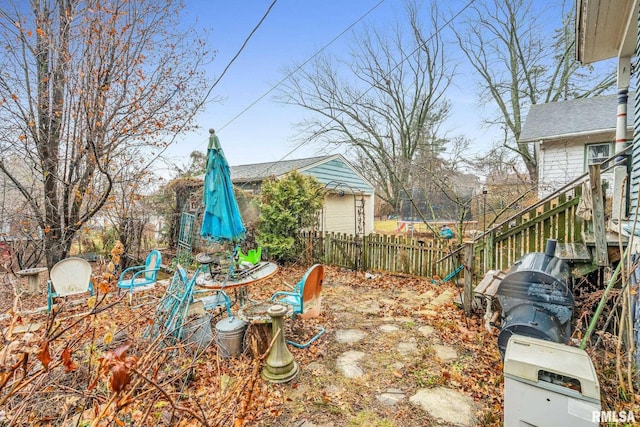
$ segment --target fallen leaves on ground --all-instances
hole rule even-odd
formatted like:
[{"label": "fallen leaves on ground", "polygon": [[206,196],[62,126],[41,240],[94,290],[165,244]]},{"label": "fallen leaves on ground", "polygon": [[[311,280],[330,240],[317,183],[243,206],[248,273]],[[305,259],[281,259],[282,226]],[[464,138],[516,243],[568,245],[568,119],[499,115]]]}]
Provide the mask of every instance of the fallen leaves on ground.
[{"label": "fallen leaves on ground", "polygon": [[[389,389],[400,389],[407,398],[421,388],[448,387],[459,391],[475,400],[477,425],[500,426],[502,409],[502,364],[497,345],[497,331],[487,332],[479,314],[468,317],[454,303],[446,302],[431,311],[416,310],[414,296],[427,295],[432,299],[446,292],[456,297],[460,291],[453,285],[421,278],[362,273],[335,267],[327,267],[323,292],[322,312],[318,318],[286,323],[285,334],[301,342],[314,335],[314,326],[324,326],[328,332],[306,349],[288,347],[300,369],[298,375],[287,384],[270,384],[259,377],[263,365],[252,354],[259,356],[250,340],[243,355],[227,359],[221,357],[215,343],[203,350],[179,343],[148,342],[143,333],[152,322],[154,310],[164,287],[134,297],[138,306],[130,307],[123,298],[111,293],[103,301],[98,296],[92,314],[84,316],[87,305],[66,306],[52,322],[45,314],[14,313],[0,326],[4,328],[17,323],[41,322],[47,325],[25,339],[24,334],[5,335],[0,352],[0,401],[5,412],[0,422],[36,425],[60,425],[64,419],[72,422],[99,420],[100,424],[131,425],[208,425],[241,426],[286,425],[307,420],[318,425],[423,425],[434,423],[430,415],[414,408],[406,399],[390,410],[372,397]],[[336,372],[335,361],[346,349],[336,341],[336,331],[356,327],[370,336],[381,333],[378,326],[394,318],[401,332],[412,331],[419,325],[430,325],[434,334],[416,340],[418,352],[399,363],[395,340],[369,340],[366,345],[355,343],[349,348],[367,353],[362,365],[379,370],[349,381]],[[284,283],[296,283],[307,269],[302,266],[280,267],[277,274],[249,290],[252,300],[266,300],[276,291],[285,289]],[[435,344],[453,347],[459,356],[453,361],[442,361],[433,353]],[[616,393],[610,382],[602,381],[603,393]],[[612,358],[595,356],[602,367],[611,364]],[[359,309],[352,312],[355,317],[345,317],[345,311]],[[12,306],[34,306],[18,302]],[[355,318],[354,325],[344,322]]]}]

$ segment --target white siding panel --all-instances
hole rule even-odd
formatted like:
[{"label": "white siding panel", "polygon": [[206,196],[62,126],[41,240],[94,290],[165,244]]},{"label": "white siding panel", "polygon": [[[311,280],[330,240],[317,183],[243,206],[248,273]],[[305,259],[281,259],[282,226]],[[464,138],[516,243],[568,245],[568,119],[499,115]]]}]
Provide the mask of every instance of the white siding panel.
[{"label": "white siding panel", "polygon": [[539,183],[539,192],[540,198],[551,193],[584,173],[584,144],[562,140],[563,141],[546,142],[541,145],[541,152],[543,168],[541,171]]},{"label": "white siding panel", "polygon": [[[354,197],[348,193],[342,196],[335,194],[330,194],[326,196],[323,212],[321,231],[344,233],[354,235],[356,232],[356,223]],[[365,234],[370,234],[373,230],[373,200],[372,196],[365,196]]]},{"label": "white siding panel", "polygon": [[[585,167],[585,143],[603,142],[601,141],[583,141],[579,142],[565,140],[545,142],[541,145],[540,153],[541,157],[541,167],[539,181],[539,197],[543,197],[553,192],[582,175],[586,172]],[[602,176],[607,181],[612,180],[612,173],[608,173]]]}]

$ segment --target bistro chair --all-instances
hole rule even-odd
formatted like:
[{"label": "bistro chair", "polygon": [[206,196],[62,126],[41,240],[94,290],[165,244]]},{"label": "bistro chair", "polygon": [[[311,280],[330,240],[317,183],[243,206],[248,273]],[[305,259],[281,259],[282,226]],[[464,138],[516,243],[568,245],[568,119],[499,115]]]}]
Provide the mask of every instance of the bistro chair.
[{"label": "bistro chair", "polygon": [[[316,264],[309,268],[301,280],[294,286],[293,291],[280,291],[273,294],[270,300],[291,305],[293,309],[292,319],[294,320],[298,316],[302,319],[306,319],[316,317],[320,314],[321,306],[321,297],[320,295],[324,278],[324,268],[322,264]],[[299,343],[287,340],[287,343],[299,348],[307,348],[322,335],[326,332],[323,327],[316,327],[317,332],[311,339],[304,343]]]},{"label": "bistro chair", "polygon": [[131,304],[133,291],[150,290],[154,287],[157,280],[157,275],[161,265],[162,259],[161,253],[157,250],[152,250],[147,257],[144,265],[133,266],[126,269],[121,273],[118,283],[118,292],[122,289],[129,291],[129,299]]}]

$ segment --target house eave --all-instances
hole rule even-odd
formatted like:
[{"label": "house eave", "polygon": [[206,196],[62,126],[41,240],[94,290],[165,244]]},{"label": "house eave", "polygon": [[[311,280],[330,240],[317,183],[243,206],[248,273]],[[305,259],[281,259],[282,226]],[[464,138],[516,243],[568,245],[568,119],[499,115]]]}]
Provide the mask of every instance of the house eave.
[{"label": "house eave", "polygon": [[[562,139],[572,139],[592,137],[596,136],[600,136],[604,138],[612,138],[615,136],[616,130],[612,128],[607,129],[602,129],[592,130],[585,132],[579,132],[569,133],[554,135],[546,135],[542,137],[526,139],[527,140],[520,140],[520,143],[525,144],[531,144],[537,142],[556,141]],[[632,128],[628,128],[628,132],[632,130]]]},{"label": "house eave", "polygon": [[602,60],[618,57],[631,57],[634,52],[637,35],[636,14],[632,12],[637,10],[639,0],[627,1],[597,0],[576,0],[576,59],[583,64],[588,64]]}]

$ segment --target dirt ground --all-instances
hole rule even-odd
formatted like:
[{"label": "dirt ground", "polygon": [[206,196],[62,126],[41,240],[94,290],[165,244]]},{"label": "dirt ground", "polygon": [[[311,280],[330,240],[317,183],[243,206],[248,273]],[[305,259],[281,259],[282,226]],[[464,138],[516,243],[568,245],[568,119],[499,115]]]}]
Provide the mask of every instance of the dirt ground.
[{"label": "dirt ground", "polygon": [[[6,364],[0,372],[0,425],[8,420],[31,425],[77,425],[102,416],[100,425],[145,425],[322,426],[499,426],[502,418],[502,366],[497,344],[497,331],[488,332],[479,314],[466,318],[454,302],[460,291],[452,284],[439,284],[433,280],[361,273],[328,266],[322,293],[322,312],[318,318],[286,323],[285,337],[300,342],[310,338],[314,326],[323,326],[327,332],[306,350],[287,346],[300,369],[296,376],[285,384],[272,384],[259,377],[263,366],[250,349],[251,328],[245,337],[247,347],[242,355],[228,359],[222,357],[214,341],[201,353],[170,353],[145,344],[143,329],[153,322],[153,312],[168,283],[159,284],[153,291],[134,296],[134,308],[115,295],[107,295],[107,309],[62,332],[49,324],[46,313],[32,310],[46,305],[46,277],[41,277],[42,293],[15,297],[15,289],[25,289],[26,279],[5,275],[0,288],[3,340],[0,353],[19,341],[31,351],[29,374],[45,380],[29,382],[28,391],[7,397]],[[125,356],[115,348],[119,337],[132,346],[128,349],[133,367],[129,373],[134,379],[123,391],[127,397],[114,402],[109,386],[109,373],[99,376],[99,361]],[[275,276],[249,289],[250,299],[267,300],[273,293],[299,281],[308,266],[281,267]],[[15,326],[36,323],[43,325],[27,339],[18,333],[5,334],[12,318]],[[52,360],[64,365],[41,374],[43,341],[48,343]],[[87,310],[85,295],[67,314]],[[54,323],[77,322],[84,317],[74,314]],[[88,347],[99,356],[87,356]],[[220,318],[212,319],[212,330]]]}]

